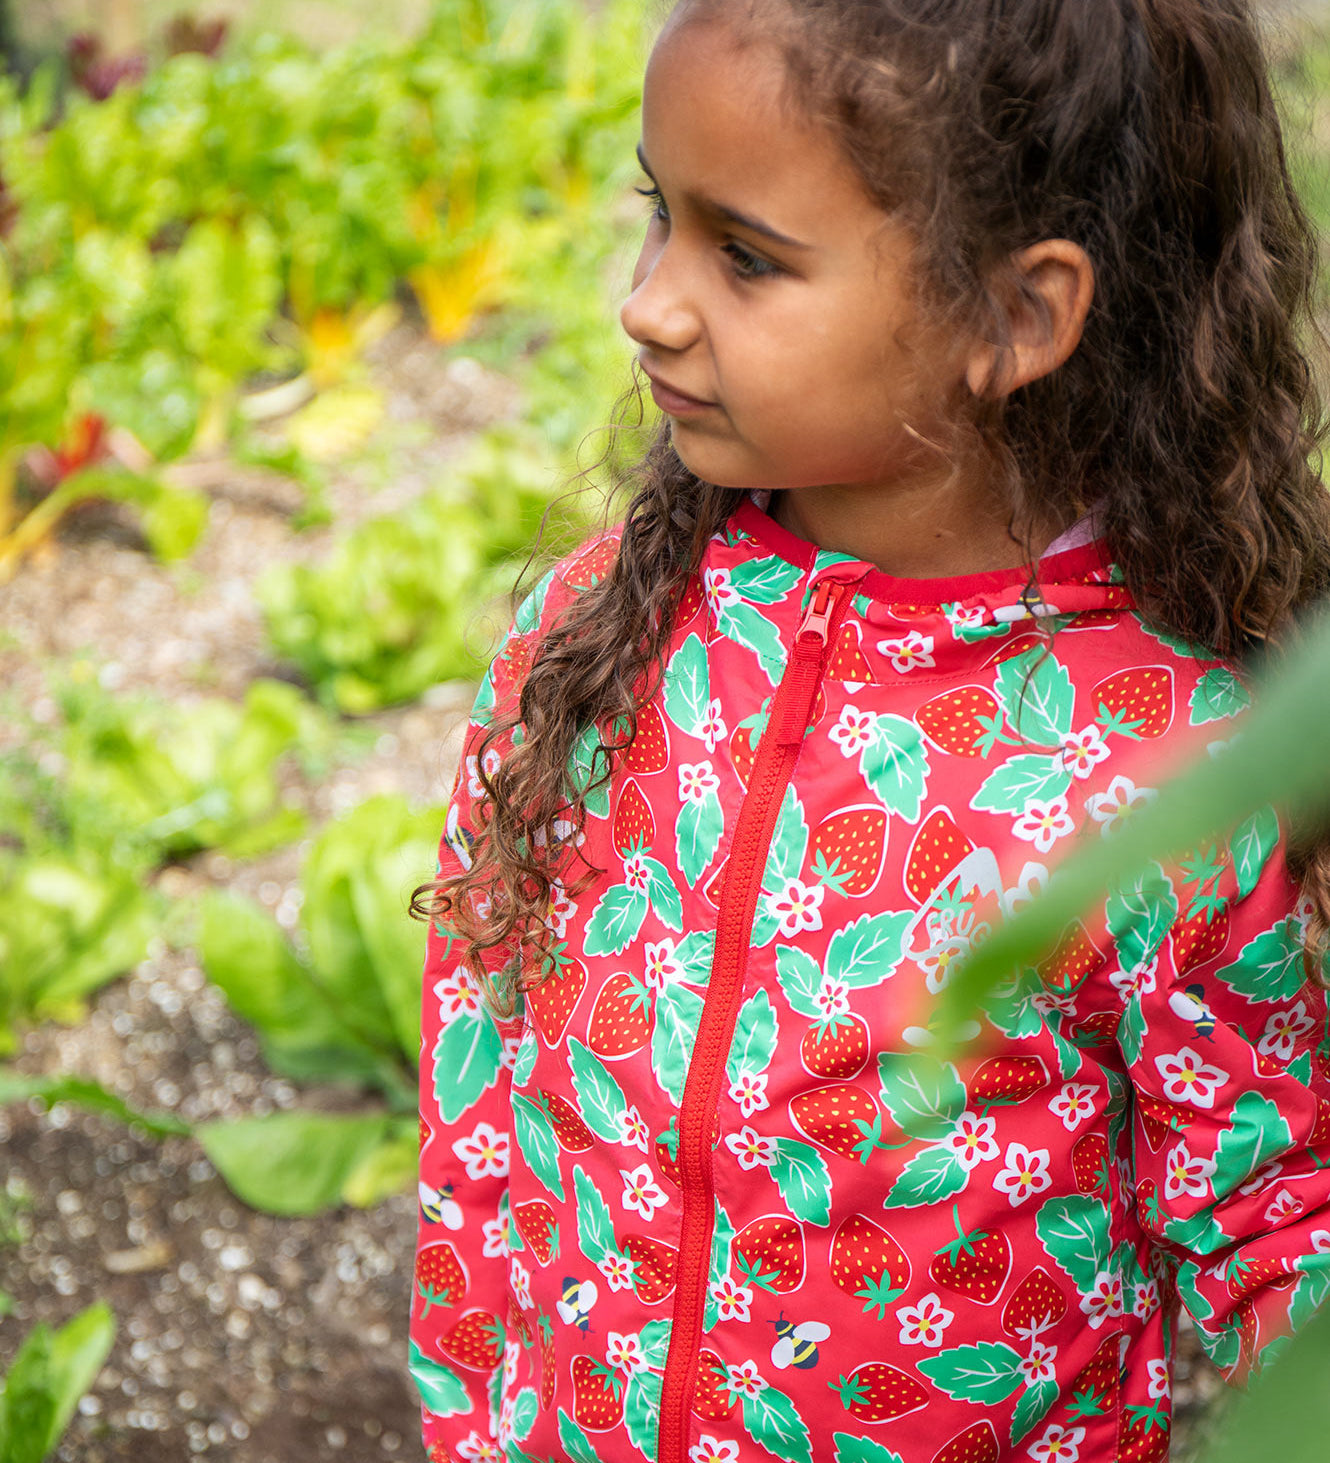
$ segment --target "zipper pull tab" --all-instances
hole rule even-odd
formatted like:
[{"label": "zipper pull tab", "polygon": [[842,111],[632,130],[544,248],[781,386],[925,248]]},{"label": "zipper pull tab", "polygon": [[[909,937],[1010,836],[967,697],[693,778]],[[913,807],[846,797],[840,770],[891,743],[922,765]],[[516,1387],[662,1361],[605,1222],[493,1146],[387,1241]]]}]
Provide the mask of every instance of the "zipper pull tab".
[{"label": "zipper pull tab", "polygon": [[812,634],[823,647],[828,643],[830,620],[839,599],[839,592],[847,587],[834,580],[824,579],[817,585],[796,637],[796,643]]},{"label": "zipper pull tab", "polygon": [[772,732],[778,745],[798,745],[805,736],[817,693],[824,675],[832,626],[852,585],[832,579],[824,579],[818,583],[795,638],[793,651],[772,712]]}]

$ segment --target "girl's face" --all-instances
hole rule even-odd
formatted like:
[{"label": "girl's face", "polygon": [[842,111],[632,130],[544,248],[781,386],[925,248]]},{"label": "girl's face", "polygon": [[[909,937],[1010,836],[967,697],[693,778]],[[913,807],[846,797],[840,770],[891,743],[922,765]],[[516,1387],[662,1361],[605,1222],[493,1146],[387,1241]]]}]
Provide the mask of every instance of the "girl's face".
[{"label": "girl's face", "polygon": [[644,85],[642,162],[659,195],[621,316],[659,406],[670,419],[674,446],[689,471],[719,486],[782,488],[825,486],[878,490],[956,481],[940,451],[919,439],[936,439],[944,406],[965,379],[963,355],[935,337],[915,300],[910,263],[913,239],[872,201],[830,131],[796,115],[783,97],[785,78],[779,50],[760,38],[744,47],[724,22],[675,17],[654,48]]}]

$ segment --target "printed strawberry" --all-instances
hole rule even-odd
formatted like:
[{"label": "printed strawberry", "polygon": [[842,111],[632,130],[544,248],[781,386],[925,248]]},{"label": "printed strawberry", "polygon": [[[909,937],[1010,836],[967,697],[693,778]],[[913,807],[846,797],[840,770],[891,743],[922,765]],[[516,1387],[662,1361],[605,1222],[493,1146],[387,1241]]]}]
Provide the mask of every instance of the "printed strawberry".
[{"label": "printed strawberry", "polygon": [[1070,1410],[1073,1419],[1102,1416],[1115,1408],[1121,1370],[1121,1349],[1119,1339],[1116,1335],[1105,1339],[1072,1384]]},{"label": "printed strawberry", "polygon": [[1322,1098],[1318,1100],[1316,1121],[1309,1137],[1307,1145],[1309,1149],[1318,1149],[1330,1139],[1330,1100]]},{"label": "printed strawberry", "polygon": [[1175,927],[1172,933],[1172,948],[1175,970],[1181,975],[1219,956],[1227,945],[1230,931],[1230,919],[1227,907],[1214,912],[1207,910],[1199,911]]},{"label": "printed strawberry", "polygon": [[791,1121],[804,1137],[835,1154],[866,1164],[879,1143],[882,1126],[882,1113],[876,1099],[857,1087],[847,1084],[832,1084],[798,1094],[788,1103]]},{"label": "printed strawberry", "polygon": [[1091,693],[1090,704],[1096,708],[1096,720],[1103,734],[1115,733],[1135,739],[1155,739],[1167,730],[1173,719],[1174,697],[1173,672],[1168,666],[1145,666],[1121,671],[1100,682]]},{"label": "printed strawberry", "polygon": [[433,1138],[433,1129],[423,1114],[420,1114],[418,1122],[418,1151],[423,1152]]},{"label": "printed strawberry", "polygon": [[537,637],[530,635],[513,635],[509,640],[500,659],[509,685],[516,687],[524,682],[534,661]]},{"label": "printed strawberry", "polygon": [[1089,1132],[1078,1138],[1072,1149],[1072,1166],[1074,1181],[1079,1192],[1085,1194],[1097,1192],[1107,1196],[1109,1188],[1110,1177],[1108,1143],[1103,1133]]},{"label": "printed strawberry", "polygon": [[609,573],[617,560],[620,542],[616,536],[606,536],[586,546],[561,575],[563,582],[571,589],[580,590],[592,587]]},{"label": "printed strawberry", "polygon": [[719,910],[723,895],[724,885],[728,864],[728,857],[719,866],[703,887],[703,896],[713,908]]},{"label": "printed strawberry", "polygon": [[465,1297],[467,1289],[466,1273],[456,1250],[450,1242],[443,1240],[422,1247],[417,1253],[414,1276],[414,1292],[424,1303],[420,1313],[421,1317],[427,1316],[435,1305],[450,1307],[459,1305]]},{"label": "printed strawberry", "polygon": [[694,575],[688,579],[679,597],[674,616],[674,627],[677,632],[690,624],[704,603],[704,595],[699,578]]},{"label": "printed strawberry", "polygon": [[518,1340],[524,1349],[532,1345],[532,1336],[530,1326],[525,1314],[517,1303],[515,1298],[510,1295],[507,1310],[507,1320],[509,1329],[514,1339]]},{"label": "printed strawberry", "polygon": [[967,1428],[943,1446],[933,1457],[930,1463],[998,1463],[1000,1452],[997,1436],[992,1423],[985,1419]]},{"label": "printed strawberry", "polygon": [[829,1385],[847,1411],[859,1421],[870,1423],[882,1422],[910,1414],[925,1406],[928,1400],[928,1392],[919,1381],[893,1366],[882,1362],[869,1362],[858,1367],[847,1377],[843,1375]]},{"label": "printed strawberry", "polygon": [[614,848],[622,857],[651,848],[655,839],[655,826],[652,813],[636,781],[630,777],[623,785],[612,826],[612,840]]},{"label": "printed strawberry", "polygon": [[653,1141],[653,1150],[657,1167],[663,1177],[676,1187],[680,1187],[680,1169],[678,1157],[678,1149],[677,1116],[672,1116],[666,1130],[655,1137]]},{"label": "printed strawberry", "polygon": [[607,1365],[586,1355],[577,1355],[572,1359],[571,1372],[574,1395],[573,1417],[581,1427],[589,1431],[605,1431],[620,1424],[623,1417],[623,1379]]},{"label": "printed strawberry", "polygon": [[1190,1125],[1184,1113],[1177,1108],[1145,1093],[1137,1092],[1136,1105],[1149,1146],[1155,1153],[1172,1134]]},{"label": "printed strawberry", "polygon": [[454,1463],[445,1445],[440,1439],[429,1445],[426,1455],[427,1463]]},{"label": "printed strawberry", "polygon": [[545,1268],[559,1253],[559,1228],[552,1208],[546,1201],[538,1199],[517,1204],[513,1212],[514,1223],[526,1246],[540,1265]]},{"label": "printed strawberry", "polygon": [[1013,636],[1010,640],[1005,641],[990,659],[988,665],[995,666],[1011,659],[1026,655],[1033,651],[1043,651],[1048,643],[1036,635],[1025,633]]},{"label": "printed strawberry", "polygon": [[578,1112],[566,1099],[552,1092],[542,1091],[538,1094],[540,1103],[549,1118],[556,1138],[561,1147],[570,1152],[585,1152],[595,1144],[593,1136]]},{"label": "printed strawberry", "polygon": [[502,1360],[504,1345],[504,1332],[497,1316],[486,1310],[479,1309],[466,1312],[439,1341],[439,1350],[451,1361],[468,1370],[490,1372]]},{"label": "printed strawberry", "polygon": [[800,1046],[801,1061],[806,1071],[815,1076],[845,1080],[854,1077],[862,1070],[869,1056],[869,1032],[866,1023],[853,1013],[844,1013],[812,1024],[803,1037]]},{"label": "printed strawberry", "polygon": [[861,649],[861,627],[853,620],[846,620],[843,624],[829,657],[826,673],[827,680],[848,682],[856,684],[869,684],[875,682],[875,677]]},{"label": "printed strawberry", "polygon": [[647,774],[663,770],[669,763],[669,740],[664,718],[654,702],[648,702],[638,712],[636,735],[624,759],[623,766],[628,773]]},{"label": "printed strawberry", "polygon": [[706,1420],[717,1421],[725,1419],[732,1413],[736,1405],[736,1399],[725,1385],[727,1377],[725,1369],[716,1353],[706,1349],[699,1351],[697,1384],[692,1404],[692,1413]]},{"label": "printed strawberry", "polygon": [[909,854],[904,875],[904,886],[917,904],[923,904],[944,881],[952,871],[973,848],[972,842],[957,826],[948,809],[941,807],[934,810],[919,828]]},{"label": "printed strawberry", "polygon": [[889,1305],[909,1287],[911,1270],[906,1254],[890,1234],[865,1216],[856,1214],[846,1219],[834,1234],[830,1251],[830,1273],[833,1284],[863,1302],[863,1310],[884,1319]]},{"label": "printed strawberry", "polygon": [[640,1050],[650,1038],[651,993],[641,976],[631,972],[620,972],[609,976],[595,1001],[588,1028],[587,1046],[602,1059],[615,1060]]},{"label": "printed strawberry", "polygon": [[653,1305],[666,1298],[674,1289],[677,1254],[675,1248],[661,1241],[631,1233],[622,1238],[622,1247],[635,1263],[633,1282],[635,1293],[642,1304]]},{"label": "printed strawberry", "polygon": [[1288,1272],[1286,1262],[1276,1259],[1248,1260],[1235,1255],[1230,1260],[1225,1271],[1226,1286],[1231,1296],[1240,1300],[1263,1288],[1284,1289],[1296,1283],[1298,1275]]},{"label": "printed strawberry", "polygon": [[967,1084],[970,1107],[981,1108],[997,1105],[1014,1105],[1027,1100],[1049,1085],[1049,1074],[1042,1058],[1031,1055],[997,1057],[984,1061]]},{"label": "printed strawberry", "polygon": [[1103,957],[1083,924],[1077,921],[1052,954],[1038,966],[1038,972],[1046,984],[1058,991],[1069,992],[1075,990],[1086,976],[1102,964]]},{"label": "printed strawberry", "polygon": [[784,1215],[769,1215],[753,1220],[742,1228],[732,1242],[732,1257],[744,1285],[759,1290],[784,1294],[797,1290],[803,1283],[805,1272],[805,1242],[802,1227],[796,1220]]},{"label": "printed strawberry", "polygon": [[1170,1420],[1164,1399],[1159,1399],[1147,1406],[1134,1406],[1126,1408],[1126,1426],[1122,1433],[1118,1457],[1119,1463],[1168,1463],[1171,1443]]},{"label": "printed strawberry", "polygon": [[1235,1320],[1240,1332],[1240,1370],[1247,1374],[1253,1366],[1260,1349],[1260,1318],[1253,1301],[1249,1298],[1240,1302],[1235,1312]]},{"label": "printed strawberry", "polygon": [[1077,1021],[1070,1029],[1069,1037],[1078,1047],[1093,1049],[1099,1055],[1098,1059],[1106,1064],[1111,1064],[1109,1054],[1114,1045],[1118,1026],[1120,1022],[1120,1014],[1112,1011],[1099,1011]]},{"label": "printed strawberry", "polygon": [[757,743],[766,720],[766,715],[762,714],[739,723],[730,735],[729,745],[732,762],[741,782],[746,790],[756,757]]},{"label": "printed strawberry", "polygon": [[947,692],[925,703],[915,714],[915,720],[927,738],[942,752],[969,757],[987,756],[1000,736],[1003,717],[999,704],[990,690],[977,686],[965,686]]},{"label": "printed strawberry", "polygon": [[860,805],[844,809],[823,820],[814,831],[811,841],[813,878],[825,886],[850,897],[861,897],[872,892],[881,876],[886,846],[887,815],[881,806]]},{"label": "printed strawberry", "polygon": [[952,1217],[956,1238],[936,1249],[928,1274],[938,1284],[983,1305],[992,1304],[1003,1290],[1012,1266],[1012,1254],[1008,1240],[1001,1234],[988,1234],[980,1230],[966,1232],[960,1224],[958,1205],[952,1205]]},{"label": "printed strawberry", "polygon": [[1041,1267],[1035,1267],[1020,1283],[1002,1311],[1001,1322],[1003,1330],[1009,1335],[1032,1339],[1047,1329],[1066,1313],[1067,1305],[1066,1299],[1053,1277]]},{"label": "printed strawberry", "polygon": [[549,1325],[548,1317],[542,1317],[541,1368],[539,1391],[542,1408],[548,1409],[552,1404],[557,1388],[557,1355],[552,1342],[552,1327],[550,1335],[544,1335],[544,1328]]},{"label": "printed strawberry", "polygon": [[550,1047],[557,1046],[562,1039],[587,983],[587,972],[582,962],[575,957],[568,957],[560,961],[555,971],[525,993],[525,1002],[531,1012],[535,1025]]}]

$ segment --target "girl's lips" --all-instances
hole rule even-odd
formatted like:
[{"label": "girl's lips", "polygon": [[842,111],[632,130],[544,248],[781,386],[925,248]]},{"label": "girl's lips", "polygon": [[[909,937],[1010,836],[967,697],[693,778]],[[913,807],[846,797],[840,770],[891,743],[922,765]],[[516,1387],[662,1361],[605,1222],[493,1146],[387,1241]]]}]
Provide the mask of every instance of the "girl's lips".
[{"label": "girl's lips", "polygon": [[685,416],[696,415],[716,408],[716,404],[689,396],[667,385],[657,378],[649,376],[653,398],[662,411],[671,416]]}]

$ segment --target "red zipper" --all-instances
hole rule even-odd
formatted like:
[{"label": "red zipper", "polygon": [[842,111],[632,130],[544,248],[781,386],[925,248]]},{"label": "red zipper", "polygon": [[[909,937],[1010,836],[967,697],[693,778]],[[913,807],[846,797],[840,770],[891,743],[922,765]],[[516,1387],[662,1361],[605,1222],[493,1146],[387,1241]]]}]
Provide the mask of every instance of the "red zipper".
[{"label": "red zipper", "polygon": [[687,1463],[691,1407],[696,1388],[714,1222],[712,1144],[721,1085],[742,994],[752,927],[767,855],[784,793],[789,783],[829,660],[831,645],[850,604],[852,584],[828,578],[818,582],[795,638],[793,650],[772,702],[767,728],[759,742],[747,792],[739,809],[717,920],[717,937],[710,978],[680,1108],[678,1157],[682,1211],[671,1340],[663,1373],[657,1463]]}]

